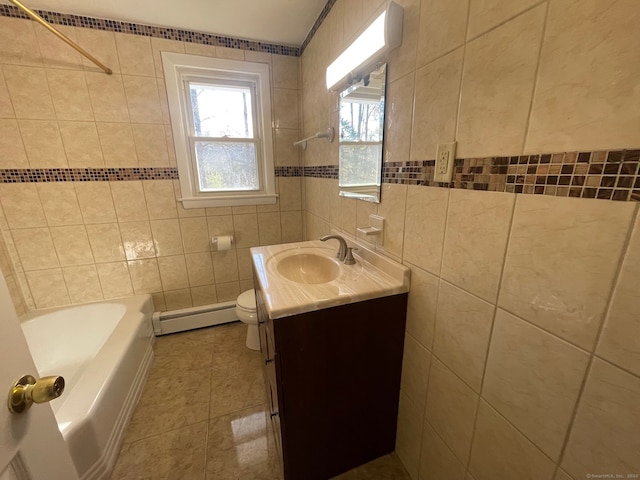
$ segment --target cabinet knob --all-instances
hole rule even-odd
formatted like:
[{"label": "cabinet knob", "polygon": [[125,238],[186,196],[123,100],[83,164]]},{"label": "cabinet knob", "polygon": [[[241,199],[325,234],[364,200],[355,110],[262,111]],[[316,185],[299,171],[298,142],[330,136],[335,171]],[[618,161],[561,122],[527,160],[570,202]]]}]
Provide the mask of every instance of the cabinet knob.
[{"label": "cabinet knob", "polygon": [[266,359],[265,360],[265,365],[269,365],[268,364],[273,362],[273,358],[268,358]]}]

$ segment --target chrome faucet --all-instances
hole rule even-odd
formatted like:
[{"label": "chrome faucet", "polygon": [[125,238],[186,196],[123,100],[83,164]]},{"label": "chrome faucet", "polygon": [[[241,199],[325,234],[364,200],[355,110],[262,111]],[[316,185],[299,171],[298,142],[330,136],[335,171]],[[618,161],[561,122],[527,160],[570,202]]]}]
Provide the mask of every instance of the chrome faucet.
[{"label": "chrome faucet", "polygon": [[339,241],[339,248],[336,254],[336,258],[342,262],[347,265],[352,265],[356,263],[354,258],[352,254],[352,248],[347,246],[345,239],[339,235],[327,235],[320,238],[321,241],[326,241],[330,239],[335,239]]}]

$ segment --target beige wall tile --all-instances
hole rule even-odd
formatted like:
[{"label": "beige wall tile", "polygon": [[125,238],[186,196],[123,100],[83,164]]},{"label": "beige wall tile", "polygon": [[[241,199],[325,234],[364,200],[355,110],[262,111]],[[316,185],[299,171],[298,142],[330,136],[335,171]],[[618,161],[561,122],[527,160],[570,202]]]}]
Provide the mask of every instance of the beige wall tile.
[{"label": "beige wall tile", "polygon": [[420,12],[420,0],[399,0],[396,3],[400,4],[404,10],[402,40],[402,44],[389,54],[389,65],[388,80],[392,81],[405,75],[415,70],[416,54],[418,39]]},{"label": "beige wall tile", "polygon": [[247,279],[245,280],[240,280],[240,291],[242,292],[256,288],[252,279]]},{"label": "beige wall tile", "polygon": [[215,287],[214,285],[207,285],[203,286],[190,288],[193,306],[208,305],[217,303],[217,297]]},{"label": "beige wall tile", "polygon": [[251,214],[237,215],[233,214],[233,225],[235,234],[236,247],[240,248],[245,247],[259,246],[259,232],[258,227],[257,214]]},{"label": "beige wall tile", "polygon": [[130,116],[132,122],[139,123],[154,123],[159,124],[163,123],[156,80],[151,78],[123,75],[122,78]]},{"label": "beige wall tile", "polygon": [[122,74],[146,76],[155,76],[155,70],[151,47],[151,42],[149,37],[118,33],[116,33],[115,37],[120,66]]},{"label": "beige wall tile", "polygon": [[167,219],[163,220],[153,220],[150,222],[154,245],[158,257],[182,254],[184,253],[183,246],[183,242],[180,229],[180,225],[177,219]]},{"label": "beige wall tile", "polygon": [[238,265],[235,250],[230,250],[226,251],[212,252],[211,257],[212,259],[216,283],[220,283],[234,281],[239,279]]},{"label": "beige wall tile", "polygon": [[556,474],[555,479],[556,480],[573,480],[567,473],[559,469]]},{"label": "beige wall tile", "polygon": [[197,253],[185,255],[186,265],[189,284],[192,287],[210,285],[214,283],[214,276],[211,255],[208,253]]},{"label": "beige wall tile", "polygon": [[552,459],[558,460],[585,374],[589,358],[588,354],[533,326],[499,309],[495,322],[483,388],[483,397]]},{"label": "beige wall tile", "polygon": [[164,294],[164,293],[159,292],[161,293],[156,293],[152,294],[152,298],[154,306],[154,312],[158,312],[167,310],[166,308],[166,304]]},{"label": "beige wall tile", "polygon": [[236,255],[237,259],[238,267],[239,278],[242,280],[251,279],[253,278],[253,267],[251,254],[249,249],[246,248],[236,249]]},{"label": "beige wall tile", "polygon": [[451,369],[472,388],[477,392],[480,391],[493,320],[494,306],[447,283],[441,281],[438,298],[434,344],[433,349],[435,355]]},{"label": "beige wall tile", "polygon": [[545,3],[514,19],[481,37],[467,44],[465,57],[457,138],[458,143],[457,156],[463,158],[476,156],[517,154],[522,151],[534,84],[546,8]]},{"label": "beige wall tile", "polygon": [[635,87],[640,68],[636,60],[640,44],[640,38],[632,32],[640,17],[635,0],[614,1],[610,0],[587,0],[579,2],[562,0],[550,2],[548,20],[525,151],[552,151],[604,149],[637,145],[637,133],[640,128],[640,112],[634,107],[640,100],[640,93]]},{"label": "beige wall tile", "polygon": [[603,316],[634,209],[632,203],[539,196],[522,195],[518,197],[499,301],[501,307],[566,339],[587,349],[591,349]]},{"label": "beige wall tile", "polygon": [[584,391],[581,398],[563,460],[562,467],[576,479],[584,478],[592,472],[609,472],[623,475],[634,474],[640,471],[640,438],[637,427],[640,423],[640,379],[596,358],[593,363]]},{"label": "beige wall tile", "polygon": [[136,294],[147,293],[154,293],[162,291],[162,285],[160,279],[160,275],[158,267],[158,263],[156,259],[145,259],[143,260],[129,261],[128,264],[129,270],[134,291]]},{"label": "beige wall tile", "polygon": [[133,136],[132,128],[130,124],[120,123],[105,123],[97,122],[96,124],[103,153],[106,167],[129,167],[138,166],[138,161],[136,151],[136,147]]},{"label": "beige wall tile", "polygon": [[401,385],[401,389],[420,409],[424,409],[426,402],[430,363],[431,363],[431,353],[414,338],[410,334],[406,334],[404,345],[402,370]]},{"label": "beige wall tile", "polygon": [[[120,74],[120,68],[115,41],[115,35],[113,32],[97,30],[86,28],[77,28],[76,32],[78,44],[111,69],[113,73]],[[87,71],[97,72],[100,68],[82,56],[82,61]]]},{"label": "beige wall tile", "polygon": [[477,421],[469,469],[477,480],[514,479],[551,480],[553,477],[555,466],[546,456],[495,411],[483,401],[480,401]]},{"label": "beige wall tile", "polygon": [[44,212],[37,189],[36,184],[2,184],[0,187],[0,197],[4,214],[8,223],[11,228],[20,228],[46,226],[47,224]]},{"label": "beige wall tile", "polygon": [[304,187],[303,191],[304,193],[305,208],[311,213],[326,220],[328,220],[330,216],[330,209],[326,200],[329,196],[331,191],[333,181],[325,179],[305,177],[303,181]]},{"label": "beige wall tile", "polygon": [[282,128],[297,129],[299,125],[298,118],[299,107],[298,104],[298,90],[282,89],[274,89],[272,91],[273,105],[274,127],[280,129]]},{"label": "beige wall tile", "polygon": [[451,450],[430,425],[426,422],[423,427],[422,448],[420,463],[420,478],[423,480],[465,480],[465,467],[455,456]]},{"label": "beige wall tile", "polygon": [[169,166],[169,160],[164,129],[163,125],[139,124],[131,124],[138,161],[141,167],[156,167],[161,166],[165,167]]},{"label": "beige wall tile", "polygon": [[148,216],[146,204],[141,181],[125,181],[123,182],[110,182],[110,186],[115,207],[118,220],[119,222],[132,221],[147,220]]},{"label": "beige wall tile", "polygon": [[274,212],[270,213],[262,213],[258,214],[258,225],[260,245],[270,245],[282,243],[282,238],[280,216],[280,212]]},{"label": "beige wall tile", "polygon": [[81,213],[73,183],[69,182],[52,182],[50,183],[37,183],[37,189],[47,221],[48,225],[52,226],[67,225],[78,225],[83,223],[83,219]]},{"label": "beige wall tile", "polygon": [[19,254],[22,265],[26,271],[38,270],[55,267],[59,265],[58,259],[51,236],[48,228],[25,228],[11,231],[15,246]]},{"label": "beige wall tile", "polygon": [[305,212],[304,222],[305,222],[304,229],[305,227],[304,236],[304,240],[314,240],[319,238],[330,233],[331,228],[328,222],[324,219],[312,214]]},{"label": "beige wall tile", "polygon": [[408,298],[407,308],[406,331],[412,335],[418,342],[428,349],[432,349],[434,331],[436,315],[436,305],[438,293],[439,282],[438,278],[414,266],[409,264],[411,271],[411,287]]},{"label": "beige wall tile", "polygon": [[102,290],[95,264],[85,266],[67,267],[62,269],[64,278],[68,291],[71,303],[75,304],[103,300]]},{"label": "beige wall tile", "polygon": [[205,56],[212,57],[216,57],[216,47],[212,45],[207,45],[191,43],[185,43],[184,48],[185,46],[185,53],[195,55]]},{"label": "beige wall tile", "polygon": [[[233,215],[221,215],[219,216],[206,217],[208,229],[208,237],[207,242],[210,242],[210,238],[219,235],[227,235],[234,234]],[[204,251],[204,247],[200,247],[199,250]],[[235,238],[237,248],[237,238]],[[186,252],[189,253],[197,253],[195,252]],[[184,236],[184,230],[183,232],[183,238]]]},{"label": "beige wall tile", "polygon": [[106,224],[86,225],[87,233],[92,252],[96,263],[114,262],[126,259],[118,224],[117,223]]},{"label": "beige wall tile", "polygon": [[124,297],[133,295],[133,289],[128,267],[126,262],[114,262],[110,263],[97,264],[96,267],[105,299]]},{"label": "beige wall tile", "polygon": [[[4,76],[16,117],[21,118],[48,120],[56,118],[52,100],[47,84],[45,69],[34,67],[14,66],[4,65],[3,70]],[[15,38],[10,41],[15,43]]]},{"label": "beige wall tile", "polygon": [[189,283],[185,259],[185,255],[174,255],[176,256],[163,257],[157,258],[163,289],[164,291],[181,289],[189,287]]},{"label": "beige wall tile", "polygon": [[479,397],[450,370],[433,356],[429,381],[429,386],[425,413],[426,419],[429,423],[449,446],[459,460],[466,464],[469,455],[477,406]]},{"label": "beige wall tile", "polygon": [[100,168],[105,166],[98,134],[95,123],[91,122],[60,121],[59,126],[61,135],[69,166],[72,168]]},{"label": "beige wall tile", "polygon": [[398,411],[398,424],[396,438],[396,452],[412,479],[417,480],[418,476],[421,443],[423,416],[422,410],[401,391],[400,395]]},{"label": "beige wall tile", "polygon": [[[44,28],[35,28],[34,30],[44,66],[57,69],[77,69],[82,70],[82,56],[74,49],[60,44],[60,40],[52,33]],[[73,41],[77,43],[77,36],[75,27],[63,25],[56,25],[56,29],[65,35]]]},{"label": "beige wall tile", "polygon": [[278,177],[279,196],[279,203],[280,211],[292,211],[301,209],[301,177]]},{"label": "beige wall tile", "polygon": [[10,97],[2,71],[2,69],[0,66],[0,118],[15,118],[15,113],[12,106]]},{"label": "beige wall tile", "polygon": [[440,273],[446,220],[449,197],[449,189],[439,188],[427,188],[419,186],[408,186],[405,225],[403,259],[421,268],[437,275]]},{"label": "beige wall tile", "polygon": [[302,211],[289,211],[287,212],[281,212],[281,218],[282,240],[283,243],[297,242],[303,240],[303,234]]},{"label": "beige wall tile", "polygon": [[385,124],[384,137],[384,154],[383,158],[384,162],[389,162],[406,161],[409,157],[411,142],[411,125],[413,117],[414,99],[414,74],[408,74],[392,82],[386,83],[385,100]]},{"label": "beige wall tile", "polygon": [[275,136],[275,153],[274,164],[277,166],[297,166],[300,164],[299,153],[299,147],[294,146],[293,143],[300,140],[300,132],[296,129],[283,129],[279,128],[274,130]]},{"label": "beige wall tile", "polygon": [[135,222],[124,222],[119,224],[124,249],[127,260],[132,260],[155,257],[156,253],[153,236],[151,230],[150,222],[146,221],[139,221]]},{"label": "beige wall tile", "polygon": [[338,183],[334,181],[331,185],[331,190],[329,198],[324,200],[325,202],[329,199],[330,209],[330,221],[332,225],[353,236],[356,234],[356,214],[357,202],[354,198],[341,197],[339,194],[339,190]]},{"label": "beige wall tile", "polygon": [[164,295],[166,303],[166,307],[168,311],[192,307],[193,305],[191,297],[190,289],[186,288],[187,289],[182,289],[170,291],[166,291]]},{"label": "beige wall tile", "polygon": [[495,192],[479,192],[468,190],[453,189],[450,195],[441,274],[444,279],[492,303],[496,300],[504,256],[514,204],[515,195]]},{"label": "beige wall tile", "polygon": [[58,124],[56,121],[37,120],[20,120],[19,125],[21,134],[24,144],[29,162],[31,168],[64,168],[68,167],[67,160],[62,141]]},{"label": "beige wall tile", "polygon": [[415,111],[413,116],[411,142],[411,160],[435,159],[437,144],[455,140],[459,97],[460,91],[460,80],[463,65],[464,49],[460,48],[416,71],[415,90]]},{"label": "beige wall tile", "polygon": [[482,33],[520,14],[537,3],[541,0],[517,0],[511,1],[505,4],[499,0],[470,0],[470,10],[468,32],[468,38],[473,38]]},{"label": "beige wall tile", "polygon": [[0,63],[6,64],[25,65],[41,65],[42,63],[39,49],[34,29],[34,23],[21,19],[2,17],[0,20],[0,43],[3,47],[0,51]]},{"label": "beige wall tile", "polygon": [[233,206],[231,207],[232,211],[232,214],[236,215],[253,213],[257,213],[257,207],[254,205],[248,205],[244,206]]},{"label": "beige wall tile", "polygon": [[74,225],[70,226],[50,227],[51,236],[58,256],[60,266],[69,266],[93,264],[94,261],[86,230],[84,225]]},{"label": "beige wall tile", "polygon": [[[83,70],[77,71],[52,69],[48,69],[46,75],[57,118],[63,120],[92,121],[94,118],[87,85]],[[44,88],[43,84],[40,88]]]},{"label": "beige wall tile", "polygon": [[[13,119],[0,119],[0,168],[29,168],[28,162],[21,136],[17,120]],[[0,105],[0,111],[2,111],[2,105]]]},{"label": "beige wall tile", "polygon": [[[180,219],[180,227],[182,234],[182,239],[185,253],[197,253],[210,251],[210,240],[207,219],[206,217],[196,217],[192,218],[184,218]],[[232,234],[231,229],[225,234]],[[225,217],[216,217],[216,220],[224,218]],[[226,223],[224,220],[220,223]]]},{"label": "beige wall tile", "polygon": [[244,50],[218,46],[216,46],[216,52],[215,56],[221,58],[236,60],[244,60]]},{"label": "beige wall tile", "polygon": [[600,356],[640,376],[640,338],[637,334],[640,330],[640,318],[636,309],[640,303],[640,292],[638,288],[640,281],[640,217],[637,217],[633,234],[627,248],[625,259],[616,286],[612,302],[596,352]]},{"label": "beige wall tile", "polygon": [[266,63],[271,65],[271,53],[261,52],[256,51],[244,50],[245,61],[249,62]]},{"label": "beige wall tile", "polygon": [[70,300],[62,272],[60,268],[56,268],[26,273],[30,289],[34,298],[35,304],[38,309],[46,308],[69,304]]},{"label": "beige wall tile", "polygon": [[417,66],[422,66],[463,45],[465,41],[469,0],[435,0],[421,3],[420,24],[417,55]]},{"label": "beige wall tile", "polygon": [[378,206],[378,214],[384,218],[385,225],[384,238],[384,244],[382,248],[386,253],[400,257],[403,250],[404,225],[407,191],[407,186],[394,184],[383,184],[381,188],[381,202]]},{"label": "beige wall tile", "polygon": [[182,42],[174,40],[159,38],[155,38],[151,37],[151,45],[156,77],[162,78],[164,77],[163,66],[161,56],[161,52],[168,52],[185,53],[185,48],[186,42]]},{"label": "beige wall tile", "polygon": [[231,215],[232,213],[232,207],[210,207],[205,209],[206,213],[206,216],[214,216]]},{"label": "beige wall tile", "polygon": [[85,224],[110,223],[117,221],[110,186],[108,182],[76,182],[75,187],[77,198],[82,216]]},{"label": "beige wall tile", "polygon": [[177,211],[174,197],[173,184],[171,180],[155,180],[151,181],[143,181],[142,183],[150,219],[160,219],[177,218]]},{"label": "beige wall tile", "polygon": [[241,292],[239,282],[235,281],[234,282],[218,283],[215,285],[216,289],[217,297],[218,302],[235,301]]},{"label": "beige wall tile", "polygon": [[89,72],[85,72],[86,79],[94,115],[96,121],[109,122],[129,122],[130,120],[122,78],[119,74],[107,75],[103,73]]},{"label": "beige wall tile", "polygon": [[273,54],[271,58],[272,64],[273,87],[278,88],[294,89],[298,88],[298,76],[299,58],[290,56],[280,55]]}]

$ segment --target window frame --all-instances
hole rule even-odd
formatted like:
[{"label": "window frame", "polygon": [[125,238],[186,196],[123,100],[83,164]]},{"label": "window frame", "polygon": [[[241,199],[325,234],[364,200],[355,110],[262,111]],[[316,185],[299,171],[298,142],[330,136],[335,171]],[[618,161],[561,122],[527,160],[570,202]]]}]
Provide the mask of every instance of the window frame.
[{"label": "window frame", "polygon": [[[162,57],[167,95],[182,195],[178,200],[182,203],[184,208],[275,204],[277,200],[275,177],[271,112],[271,98],[269,64],[215,58],[176,53],[162,52]],[[220,84],[237,82],[251,85],[255,95],[251,95],[255,128],[254,135],[258,168],[259,190],[249,190],[210,192],[200,192],[198,172],[193,138],[201,138],[206,141],[209,137],[193,137],[193,112],[189,93],[187,89],[188,82],[194,80],[211,84],[218,80]]]}]

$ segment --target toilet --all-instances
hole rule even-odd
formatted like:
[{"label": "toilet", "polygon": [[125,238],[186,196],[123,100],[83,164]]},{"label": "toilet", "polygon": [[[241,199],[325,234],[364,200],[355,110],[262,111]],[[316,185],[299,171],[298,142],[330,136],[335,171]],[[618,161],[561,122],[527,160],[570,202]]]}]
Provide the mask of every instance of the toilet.
[{"label": "toilet", "polygon": [[252,350],[260,350],[260,345],[258,329],[258,322],[255,299],[255,291],[252,289],[244,292],[239,295],[236,302],[235,312],[238,317],[243,323],[247,324],[247,328],[246,347]]}]

